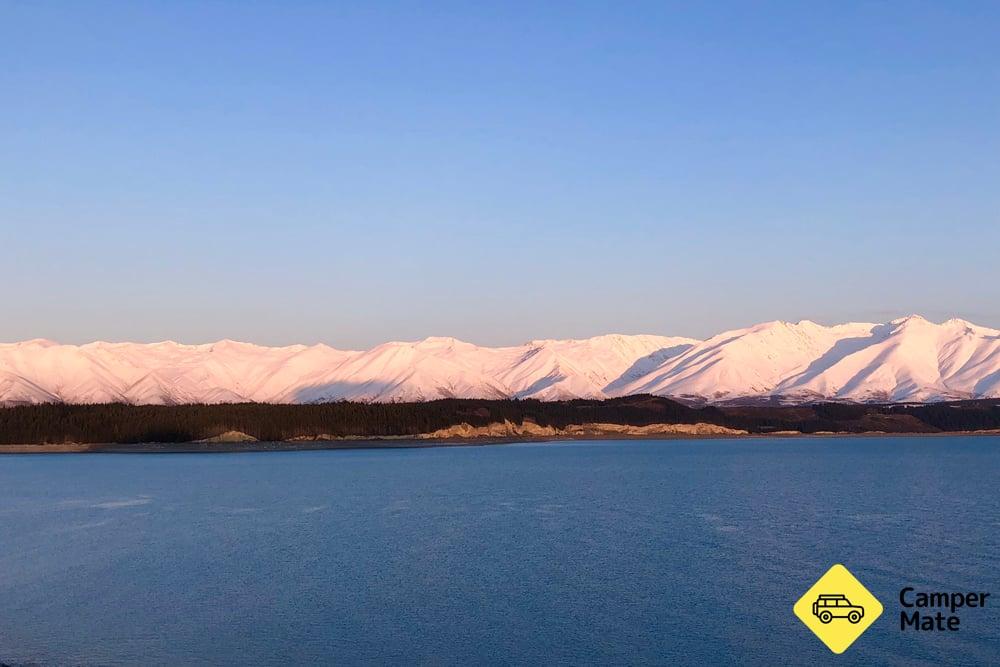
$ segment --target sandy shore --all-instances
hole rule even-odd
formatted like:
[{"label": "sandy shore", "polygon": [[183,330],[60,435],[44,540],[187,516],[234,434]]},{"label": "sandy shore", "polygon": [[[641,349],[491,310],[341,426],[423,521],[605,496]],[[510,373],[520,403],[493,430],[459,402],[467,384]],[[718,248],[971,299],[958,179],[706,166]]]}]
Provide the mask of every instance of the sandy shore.
[{"label": "sandy shore", "polygon": [[464,425],[441,431],[410,436],[359,437],[355,436],[338,437],[321,435],[286,441],[261,441],[237,432],[229,432],[202,441],[173,443],[102,443],[20,444],[0,445],[0,454],[109,453],[216,453],[358,449],[413,448],[496,445],[529,442],[628,440],[754,439],[807,437],[817,438],[983,436],[1000,435],[999,430],[908,433],[866,432],[824,432],[804,434],[796,431],[784,431],[754,434],[721,427],[699,428],[706,425],[656,425],[652,427],[630,427],[603,424],[570,426],[566,429],[509,429],[504,425],[472,428]]}]

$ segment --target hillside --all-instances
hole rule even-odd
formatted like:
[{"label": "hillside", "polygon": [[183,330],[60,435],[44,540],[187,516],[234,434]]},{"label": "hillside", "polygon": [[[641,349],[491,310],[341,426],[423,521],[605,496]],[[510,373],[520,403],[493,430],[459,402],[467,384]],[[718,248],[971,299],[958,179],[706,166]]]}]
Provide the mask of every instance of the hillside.
[{"label": "hillside", "polygon": [[955,319],[938,324],[913,315],[883,324],[852,323],[828,327],[812,322],[770,322],[722,333],[706,340],[648,335],[609,335],[580,340],[538,340],[511,347],[483,347],[451,338],[429,338],[416,342],[389,342],[366,351],[343,351],[325,345],[268,347],[226,340],[204,346],[165,342],[151,344],[98,342],[82,345],[63,345],[43,340],[0,345],[0,405],[51,403],[161,405],[241,403],[304,404],[343,401],[370,402],[422,402],[448,398],[568,400],[609,398],[641,394],[669,397],[694,405],[748,403],[806,404],[819,401],[882,402],[928,402],[1000,397],[1000,331]]}]

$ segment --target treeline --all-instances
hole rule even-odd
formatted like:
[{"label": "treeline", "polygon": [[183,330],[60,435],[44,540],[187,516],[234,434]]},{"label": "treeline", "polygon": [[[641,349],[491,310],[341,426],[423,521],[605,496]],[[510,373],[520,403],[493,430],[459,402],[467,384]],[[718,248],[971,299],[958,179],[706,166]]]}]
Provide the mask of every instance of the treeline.
[{"label": "treeline", "polygon": [[691,407],[668,399],[649,396],[634,396],[619,399],[546,402],[531,400],[482,400],[450,399],[427,402],[374,404],[345,402],[308,405],[238,404],[208,405],[141,406],[121,404],[76,405],[50,404],[0,408],[0,444],[187,442],[212,437],[227,431],[240,431],[263,441],[277,441],[322,435],[371,437],[417,435],[465,422],[478,427],[507,420],[520,424],[528,420],[544,426],[564,427],[568,425],[599,422],[640,426],[657,423],[709,423],[761,433],[792,429],[808,433],[820,431],[851,431],[922,432],[1000,429],[1000,407],[996,401],[975,401],[917,406],[892,405],[821,404],[806,406]]},{"label": "treeline", "polygon": [[426,433],[464,422],[477,426],[508,420],[518,423],[531,419],[539,424],[561,427],[576,423],[603,422],[643,425],[653,423],[687,423],[703,412],[666,399],[652,398],[648,401],[637,400],[542,402],[534,400],[481,400],[449,399],[416,403],[371,403],[339,402],[307,405],[243,404],[156,406],[152,405],[103,404],[89,405],[48,404],[0,408],[0,444],[62,443],[66,442],[91,443],[187,442],[211,437],[227,431],[241,431],[261,440],[277,441],[326,434],[336,436],[394,436]]}]

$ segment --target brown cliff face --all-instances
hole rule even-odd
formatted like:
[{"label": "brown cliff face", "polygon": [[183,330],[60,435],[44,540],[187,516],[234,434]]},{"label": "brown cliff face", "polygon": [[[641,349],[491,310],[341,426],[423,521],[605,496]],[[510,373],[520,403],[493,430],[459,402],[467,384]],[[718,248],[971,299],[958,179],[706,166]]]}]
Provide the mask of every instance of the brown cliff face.
[{"label": "brown cliff face", "polygon": [[528,421],[519,424],[506,420],[502,422],[479,427],[463,423],[416,436],[421,439],[430,439],[520,437],[591,437],[620,435],[625,436],[690,435],[745,435],[749,431],[705,423],[685,424],[654,424],[642,426],[636,426],[608,423],[589,423],[569,425],[563,428],[544,426]]}]

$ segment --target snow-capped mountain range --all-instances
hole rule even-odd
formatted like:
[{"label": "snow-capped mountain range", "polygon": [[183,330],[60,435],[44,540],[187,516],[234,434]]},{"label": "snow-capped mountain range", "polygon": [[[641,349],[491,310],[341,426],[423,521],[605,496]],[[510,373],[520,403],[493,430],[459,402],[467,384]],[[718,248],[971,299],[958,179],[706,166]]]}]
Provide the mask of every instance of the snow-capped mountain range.
[{"label": "snow-capped mountain range", "polygon": [[826,327],[807,320],[795,323],[776,321],[722,333],[706,340],[648,335],[606,335],[583,340],[538,340],[511,347],[482,347],[451,338],[430,338],[417,342],[389,342],[366,351],[341,351],[325,345],[266,347],[226,340],[211,344],[189,345],[167,342],[148,344],[98,342],[76,346],[37,340],[0,345],[0,404],[123,402],[137,404],[215,403],[230,402],[306,403],[345,400],[377,402],[431,400],[445,397],[566,399],[610,397],[648,393],[694,402],[731,402],[765,400],[798,403],[821,400],[915,402],[1000,397],[1000,331],[956,319],[937,324],[915,315],[883,324],[855,323]]}]

